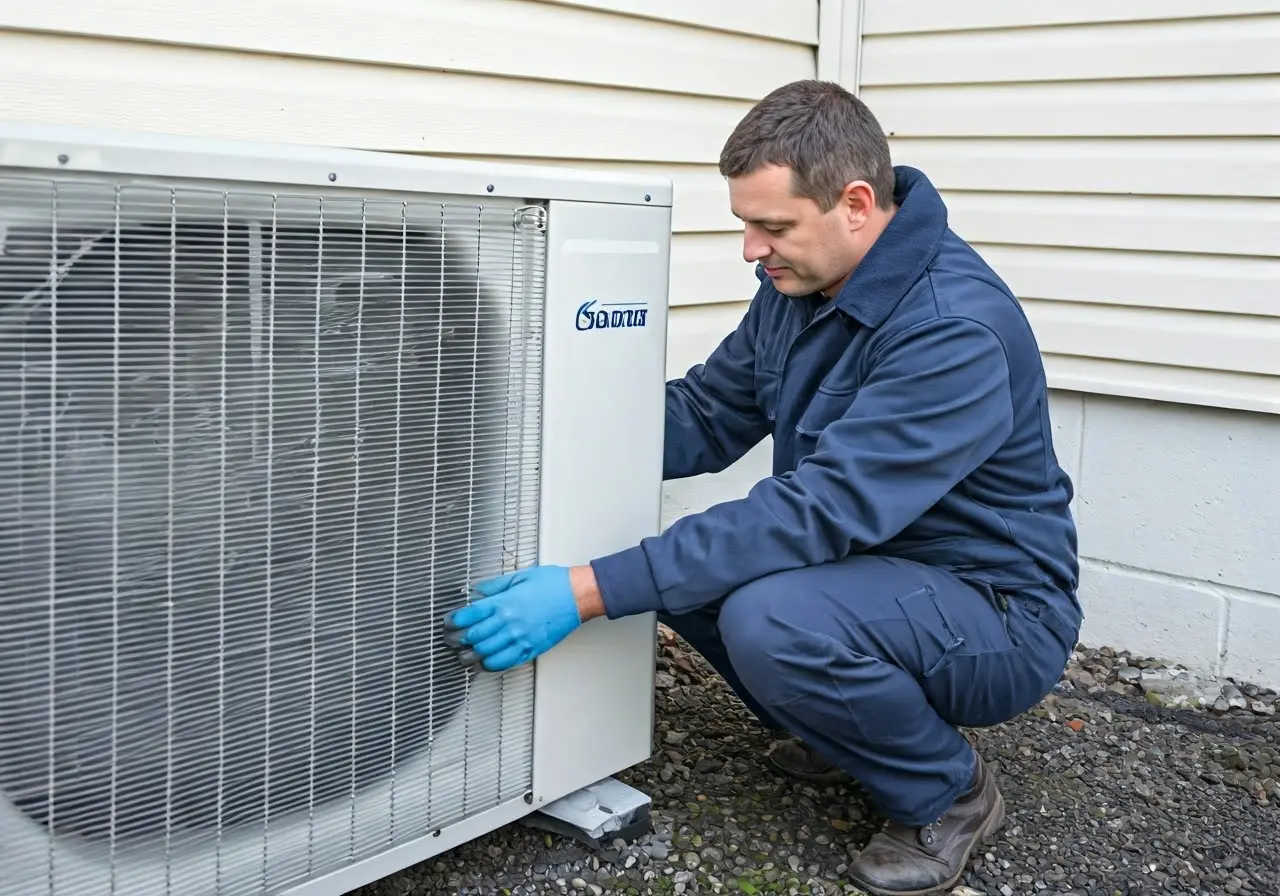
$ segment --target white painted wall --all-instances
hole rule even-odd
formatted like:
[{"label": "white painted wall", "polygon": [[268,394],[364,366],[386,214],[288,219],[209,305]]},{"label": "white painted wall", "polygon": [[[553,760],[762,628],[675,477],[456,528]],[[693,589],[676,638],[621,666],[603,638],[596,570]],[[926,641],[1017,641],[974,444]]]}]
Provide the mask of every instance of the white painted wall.
[{"label": "white painted wall", "polygon": [[1089,616],[1082,637],[1089,643],[1123,646],[1142,653],[1181,660],[1212,671],[1270,685],[1280,684],[1280,455],[1280,417],[1270,415],[1058,391],[1052,407],[1060,455],[1077,485],[1076,509],[1082,559],[1081,593]]}]

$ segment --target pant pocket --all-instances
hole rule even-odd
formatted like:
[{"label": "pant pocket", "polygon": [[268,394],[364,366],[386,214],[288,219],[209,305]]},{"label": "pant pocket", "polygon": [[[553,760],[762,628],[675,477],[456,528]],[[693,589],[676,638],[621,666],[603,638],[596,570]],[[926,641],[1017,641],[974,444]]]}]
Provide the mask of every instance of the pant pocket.
[{"label": "pant pocket", "polygon": [[897,599],[908,628],[914,637],[918,658],[916,668],[909,670],[918,679],[928,679],[947,669],[951,664],[965,643],[933,588],[926,585],[920,589]]},{"label": "pant pocket", "polygon": [[1050,602],[1038,599],[1020,599],[1023,614],[1034,624],[1042,626],[1068,653],[1074,649],[1079,637],[1079,625],[1073,623]]}]

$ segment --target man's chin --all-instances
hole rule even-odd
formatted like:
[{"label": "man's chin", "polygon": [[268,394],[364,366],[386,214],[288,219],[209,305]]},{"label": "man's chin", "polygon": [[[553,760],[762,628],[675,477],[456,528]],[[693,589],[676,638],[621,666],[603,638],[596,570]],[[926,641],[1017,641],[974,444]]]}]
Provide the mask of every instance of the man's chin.
[{"label": "man's chin", "polygon": [[776,274],[769,275],[773,286],[780,293],[789,297],[800,298],[811,294],[814,290],[807,284],[789,271],[784,270]]}]

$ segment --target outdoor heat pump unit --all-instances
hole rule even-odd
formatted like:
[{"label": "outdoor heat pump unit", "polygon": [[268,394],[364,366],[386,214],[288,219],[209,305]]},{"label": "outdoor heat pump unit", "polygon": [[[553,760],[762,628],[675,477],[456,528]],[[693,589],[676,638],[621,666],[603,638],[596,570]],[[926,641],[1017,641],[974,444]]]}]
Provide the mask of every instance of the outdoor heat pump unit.
[{"label": "outdoor heat pump unit", "polygon": [[651,755],[654,616],[592,621],[535,663],[500,674],[467,670],[440,637],[442,615],[464,604],[474,581],[538,563],[575,564],[659,531],[671,188],[664,180],[378,154],[0,123],[0,772],[0,896],[343,894],[541,809],[600,792],[587,789]]}]

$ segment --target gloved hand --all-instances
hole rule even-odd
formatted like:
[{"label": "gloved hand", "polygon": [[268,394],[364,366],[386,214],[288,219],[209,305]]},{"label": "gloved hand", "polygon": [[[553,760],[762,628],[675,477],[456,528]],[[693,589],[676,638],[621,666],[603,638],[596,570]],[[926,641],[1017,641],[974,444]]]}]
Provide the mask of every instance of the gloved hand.
[{"label": "gloved hand", "polygon": [[581,624],[568,569],[560,566],[535,566],[481,582],[474,587],[484,597],[446,616],[443,622],[445,641],[461,651],[463,663],[470,665],[479,664],[489,671],[497,672],[528,662],[556,645]]}]

